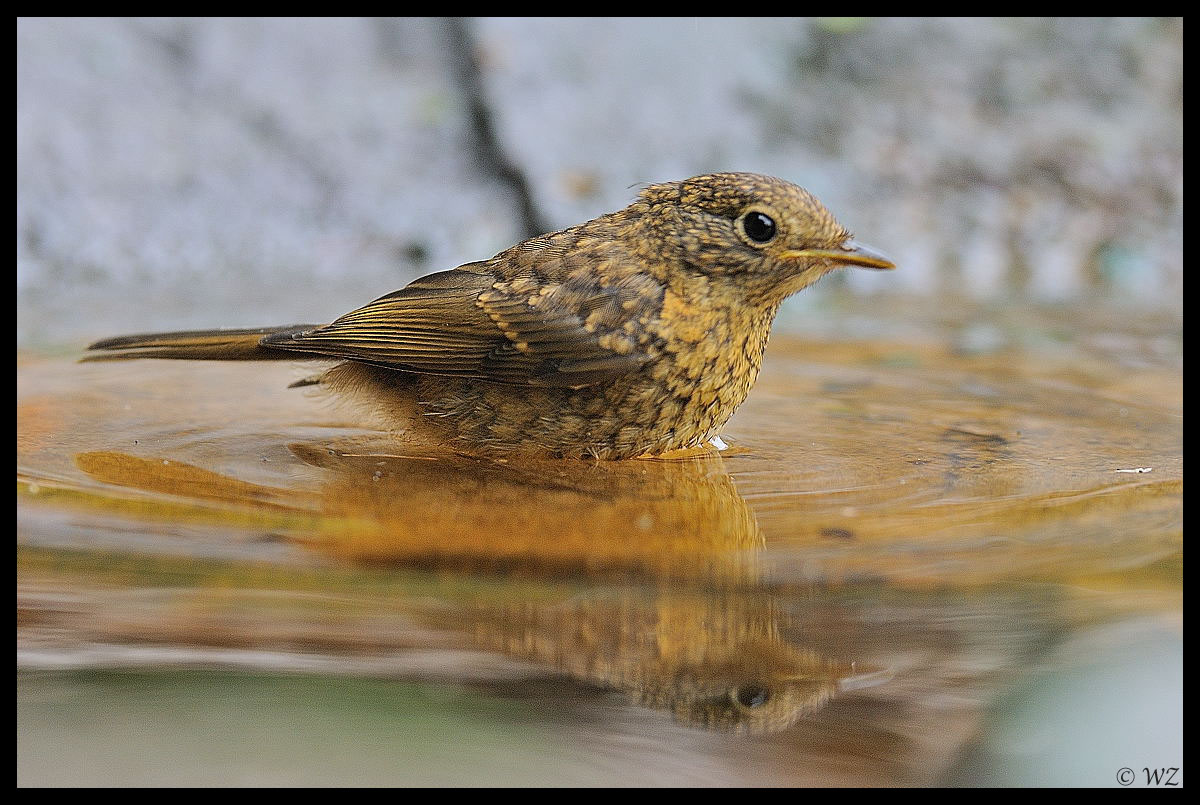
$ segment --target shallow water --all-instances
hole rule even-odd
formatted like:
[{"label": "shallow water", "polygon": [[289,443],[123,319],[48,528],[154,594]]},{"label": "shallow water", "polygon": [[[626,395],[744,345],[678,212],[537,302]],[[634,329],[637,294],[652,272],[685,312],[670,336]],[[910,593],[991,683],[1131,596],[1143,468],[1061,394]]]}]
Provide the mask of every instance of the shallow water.
[{"label": "shallow water", "polygon": [[142,361],[76,364],[73,356],[18,355],[18,783],[701,784],[1114,784],[1119,767],[1181,766],[1182,578],[1182,335],[1178,321],[1089,310],[868,308],[862,303],[776,332],[759,384],[724,433],[731,449],[682,459],[615,462],[488,460],[413,452],[324,400],[285,386],[307,371],[295,365]]}]

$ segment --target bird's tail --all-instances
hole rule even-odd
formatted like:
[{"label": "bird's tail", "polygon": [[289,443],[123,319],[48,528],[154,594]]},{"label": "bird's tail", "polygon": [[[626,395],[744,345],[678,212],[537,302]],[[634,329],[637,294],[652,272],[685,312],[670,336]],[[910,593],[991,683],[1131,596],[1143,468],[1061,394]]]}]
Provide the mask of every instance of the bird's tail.
[{"label": "bird's tail", "polygon": [[305,353],[294,349],[284,350],[263,345],[261,341],[269,335],[298,333],[315,329],[317,325],[291,325],[290,326],[250,329],[225,329],[129,335],[106,339],[91,344],[87,349],[92,353],[84,357],[82,361],[117,360],[143,358],[210,360],[294,360],[305,357]]}]

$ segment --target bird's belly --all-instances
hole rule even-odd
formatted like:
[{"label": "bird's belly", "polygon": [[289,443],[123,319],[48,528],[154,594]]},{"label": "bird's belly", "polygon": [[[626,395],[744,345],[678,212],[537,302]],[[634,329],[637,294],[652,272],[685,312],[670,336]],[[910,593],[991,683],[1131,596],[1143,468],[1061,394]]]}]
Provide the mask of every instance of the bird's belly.
[{"label": "bird's belly", "polygon": [[459,449],[619,459],[701,445],[713,437],[745,397],[753,378],[735,385],[715,377],[690,378],[665,370],[651,371],[610,383],[575,389],[545,388],[489,383],[478,380],[424,376],[417,379],[417,400],[425,418]]}]

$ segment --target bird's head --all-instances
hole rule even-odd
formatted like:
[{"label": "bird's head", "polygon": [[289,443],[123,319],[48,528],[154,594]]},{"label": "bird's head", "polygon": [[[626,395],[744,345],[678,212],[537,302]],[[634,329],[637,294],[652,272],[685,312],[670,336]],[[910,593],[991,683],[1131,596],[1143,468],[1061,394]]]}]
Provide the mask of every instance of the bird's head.
[{"label": "bird's head", "polygon": [[664,259],[683,272],[703,274],[713,280],[727,278],[756,301],[774,305],[840,266],[855,266],[876,269],[895,268],[890,259],[854,240],[850,234],[813,195],[801,187],[773,177],[748,173],[716,173],[647,187],[640,195],[651,237],[660,242]]}]

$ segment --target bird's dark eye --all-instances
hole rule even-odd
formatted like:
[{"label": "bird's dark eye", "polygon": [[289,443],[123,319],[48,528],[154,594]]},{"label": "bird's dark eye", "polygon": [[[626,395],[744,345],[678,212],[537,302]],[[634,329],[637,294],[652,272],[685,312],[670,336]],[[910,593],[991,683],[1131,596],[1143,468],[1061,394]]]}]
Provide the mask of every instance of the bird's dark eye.
[{"label": "bird's dark eye", "polygon": [[770,697],[770,693],[768,689],[760,685],[753,684],[740,687],[733,691],[733,696],[738,704],[747,709],[754,709],[762,706],[766,704]]},{"label": "bird's dark eye", "polygon": [[762,212],[748,212],[743,219],[743,229],[749,239],[757,243],[767,243],[776,236],[776,224],[772,218]]}]

